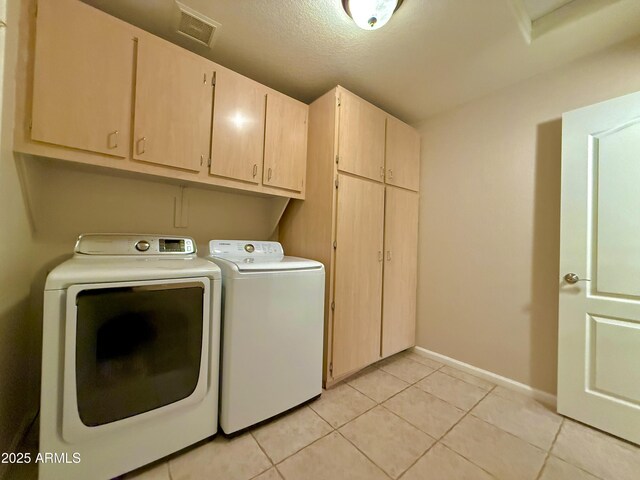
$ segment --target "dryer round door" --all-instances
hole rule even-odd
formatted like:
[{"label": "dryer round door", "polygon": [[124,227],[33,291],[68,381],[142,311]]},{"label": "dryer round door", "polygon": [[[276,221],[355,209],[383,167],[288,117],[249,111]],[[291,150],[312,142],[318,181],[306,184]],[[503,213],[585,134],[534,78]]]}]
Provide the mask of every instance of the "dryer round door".
[{"label": "dryer round door", "polygon": [[68,288],[65,335],[63,415],[63,437],[70,442],[137,422],[154,415],[166,414],[170,410],[185,404],[198,402],[205,396],[207,389],[209,348],[211,281],[205,277],[183,279],[83,285],[76,285]]}]

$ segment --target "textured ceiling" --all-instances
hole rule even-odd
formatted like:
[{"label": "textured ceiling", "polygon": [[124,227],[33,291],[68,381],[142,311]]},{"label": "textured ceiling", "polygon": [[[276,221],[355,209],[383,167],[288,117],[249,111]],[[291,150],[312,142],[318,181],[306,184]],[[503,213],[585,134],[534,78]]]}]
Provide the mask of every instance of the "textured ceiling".
[{"label": "textured ceiling", "polygon": [[374,31],[359,30],[343,11],[340,0],[182,0],[183,3],[222,24],[217,40],[211,50],[173,32],[177,8],[173,0],[83,0],[88,3],[298,99],[310,102],[338,83],[408,122],[415,123],[437,113],[504,87],[640,33],[640,0],[579,0],[607,4],[595,14],[586,15],[575,21],[563,23],[529,45],[521,33],[511,2],[523,0],[406,0],[385,28]]}]

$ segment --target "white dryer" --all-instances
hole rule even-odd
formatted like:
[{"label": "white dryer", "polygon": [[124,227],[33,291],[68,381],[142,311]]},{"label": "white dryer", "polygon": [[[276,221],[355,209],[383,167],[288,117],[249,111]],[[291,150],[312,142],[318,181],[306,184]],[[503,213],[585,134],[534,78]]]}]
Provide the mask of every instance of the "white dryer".
[{"label": "white dryer", "polygon": [[217,429],[221,274],[218,266],[196,256],[195,242],[191,238],[142,235],[83,235],[77,241],[73,258],[56,267],[47,278],[44,297],[42,384],[40,434],[40,452],[57,454],[56,460],[39,464],[39,479],[108,479],[137,468],[215,434]]},{"label": "white dryer", "polygon": [[221,394],[220,399],[220,426],[226,434],[234,433],[299,405],[321,394],[322,390],[322,375],[324,316],[324,267],[320,262],[285,255],[279,242],[212,240],[209,245],[209,258],[222,269],[223,289]]}]

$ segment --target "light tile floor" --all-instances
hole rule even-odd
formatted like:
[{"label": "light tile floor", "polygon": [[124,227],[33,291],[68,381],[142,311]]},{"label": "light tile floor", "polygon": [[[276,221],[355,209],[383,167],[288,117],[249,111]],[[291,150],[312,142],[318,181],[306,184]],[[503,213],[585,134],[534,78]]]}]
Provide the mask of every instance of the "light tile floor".
[{"label": "light tile floor", "polygon": [[[535,401],[481,379],[413,353],[401,353],[367,369],[355,377],[324,392],[320,399],[232,439],[219,435],[212,440],[174,455],[165,460],[124,476],[128,480],[342,480],[556,480],[636,480],[640,478],[640,448],[560,416]],[[11,471],[8,478],[19,480],[34,480],[37,472],[32,466]],[[24,449],[38,449],[32,434]]]}]

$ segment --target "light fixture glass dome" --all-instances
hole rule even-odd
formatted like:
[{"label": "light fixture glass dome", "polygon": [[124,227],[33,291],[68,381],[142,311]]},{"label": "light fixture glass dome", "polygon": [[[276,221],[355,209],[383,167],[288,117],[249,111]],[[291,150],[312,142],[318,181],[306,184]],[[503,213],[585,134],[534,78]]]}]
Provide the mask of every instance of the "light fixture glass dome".
[{"label": "light fixture glass dome", "polygon": [[373,30],[378,29],[385,25],[390,19],[399,4],[398,0],[344,0],[343,4],[347,12],[359,27],[366,30]]}]

